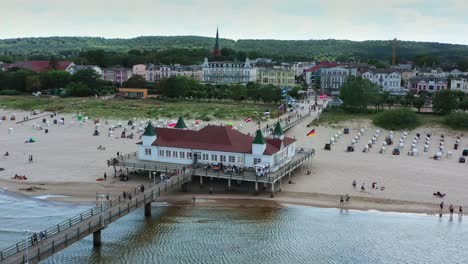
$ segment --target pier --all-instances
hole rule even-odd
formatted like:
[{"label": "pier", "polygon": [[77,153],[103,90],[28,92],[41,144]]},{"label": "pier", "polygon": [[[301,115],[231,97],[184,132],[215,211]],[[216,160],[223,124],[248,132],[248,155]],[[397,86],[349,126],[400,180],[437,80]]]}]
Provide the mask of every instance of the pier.
[{"label": "pier", "polygon": [[11,264],[29,263],[34,264],[51,256],[89,235],[93,234],[93,246],[98,247],[102,245],[101,234],[107,226],[128,214],[144,206],[144,212],[145,216],[151,216],[151,202],[160,197],[162,193],[172,190],[181,186],[184,190],[186,185],[191,179],[191,172],[187,170],[187,173],[174,176],[167,180],[159,183],[151,182],[149,187],[147,187],[143,193],[135,189],[130,192],[133,194],[132,200],[124,199],[120,196],[115,199],[107,201],[100,206],[95,207],[49,228],[44,230],[45,238],[41,240],[38,234],[38,242],[34,241],[32,236],[29,236],[27,240],[23,240],[11,246],[0,251],[0,263]]},{"label": "pier", "polygon": [[[122,156],[109,159],[106,165],[114,167],[115,172],[119,169],[125,170],[127,175],[131,172],[147,172],[150,180],[143,193],[137,189],[131,190],[133,200],[125,199],[120,196],[114,199],[101,203],[101,205],[85,211],[75,216],[42,231],[44,237],[37,235],[37,241],[30,235],[26,238],[0,251],[0,263],[11,264],[38,263],[90,235],[93,235],[93,243],[94,247],[100,247],[103,242],[101,236],[108,225],[140,208],[144,208],[144,216],[151,216],[151,203],[164,193],[177,188],[187,191],[189,182],[193,181],[194,177],[198,178],[200,186],[204,185],[204,180],[222,179],[227,181],[227,190],[231,189],[231,181],[254,183],[254,193],[259,193],[259,184],[269,188],[270,196],[274,197],[276,192],[280,192],[282,182],[286,180],[291,183],[294,172],[304,165],[309,167],[315,153],[314,149],[297,148],[295,156],[278,164],[274,171],[262,176],[258,176],[253,169],[246,168],[241,171],[228,171],[217,169],[205,164],[194,164],[188,167],[180,164],[138,160],[136,152]],[[283,128],[287,130],[303,121],[313,113],[306,113],[287,121],[281,120]],[[162,173],[166,176],[173,175],[163,181],[154,178],[156,172]],[[262,130],[268,130],[265,126]]]}]

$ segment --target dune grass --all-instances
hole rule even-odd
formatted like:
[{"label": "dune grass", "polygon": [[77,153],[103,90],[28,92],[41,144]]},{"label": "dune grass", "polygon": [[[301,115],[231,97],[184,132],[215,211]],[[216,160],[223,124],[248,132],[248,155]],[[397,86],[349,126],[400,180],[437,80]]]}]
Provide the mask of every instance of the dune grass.
[{"label": "dune grass", "polygon": [[[232,102],[197,102],[191,101],[167,102],[154,99],[139,100],[119,99],[110,99],[106,100],[91,98],[37,98],[22,96],[0,96],[0,109],[5,109],[30,111],[34,110],[47,111],[55,111],[69,113],[81,113],[89,117],[112,118],[127,119],[135,117],[140,118],[144,117],[149,118],[175,118],[181,116],[187,119],[201,119],[206,121],[222,119],[227,120],[241,120],[248,116],[252,117],[255,120],[265,119],[263,112],[268,109],[274,110],[278,107],[271,105],[258,103]],[[280,112],[272,111],[271,118],[276,118]]]},{"label": "dune grass", "polygon": [[[320,120],[316,120],[311,124],[316,125],[334,125],[338,124],[342,122],[356,120],[372,120],[380,113],[383,111],[378,112],[374,111],[365,112],[361,113],[352,113],[339,109],[340,110],[327,111],[323,112],[320,116]],[[446,117],[430,113],[415,113],[420,122],[419,122],[418,126],[430,126],[449,127],[446,122]],[[463,130],[463,128],[457,127],[450,127],[454,129],[459,129]],[[411,125],[407,127],[412,127]],[[385,110],[384,112],[389,110]]]}]

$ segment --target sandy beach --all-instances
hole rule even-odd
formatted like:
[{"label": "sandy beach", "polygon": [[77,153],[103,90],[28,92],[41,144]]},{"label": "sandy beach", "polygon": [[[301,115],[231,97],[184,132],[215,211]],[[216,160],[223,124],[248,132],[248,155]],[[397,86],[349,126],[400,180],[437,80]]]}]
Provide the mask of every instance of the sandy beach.
[{"label": "sandy beach", "polygon": [[[328,126],[306,127],[313,118],[309,118],[287,132],[287,136],[297,138],[299,147],[313,148],[317,151],[310,168],[304,167],[296,172],[293,178],[294,184],[287,184],[287,180],[283,181],[282,190],[272,200],[266,193],[256,196],[248,194],[235,194],[218,191],[213,195],[208,195],[206,189],[193,188],[193,193],[182,193],[176,192],[163,196],[160,200],[175,204],[184,204],[190,202],[193,195],[197,196],[201,205],[244,205],[246,200],[257,206],[279,205],[288,203],[324,207],[340,207],[339,201],[340,195],[350,194],[352,201],[342,207],[352,209],[426,213],[430,214],[437,213],[439,203],[468,206],[468,195],[466,191],[468,171],[468,165],[457,163],[462,150],[468,148],[467,140],[462,137],[459,149],[453,151],[456,136],[461,136],[461,132],[429,127],[409,131],[404,147],[399,156],[391,155],[394,146],[388,146],[385,154],[379,154],[379,150],[385,137],[390,132],[381,129],[380,136],[372,149],[367,153],[362,152],[363,147],[374,135],[376,128],[366,121],[342,123],[335,127]],[[10,191],[32,196],[51,195],[66,196],[49,198],[49,200],[77,203],[95,201],[95,192],[117,195],[142,183],[147,183],[147,176],[133,177],[129,182],[121,182],[112,177],[114,169],[107,167],[106,160],[120,152],[125,154],[136,151],[135,144],[138,140],[138,119],[135,131],[126,126],[129,120],[101,120],[100,136],[92,136],[95,126],[93,120],[88,120],[81,126],[76,122],[71,125],[72,115],[59,115],[55,118],[65,117],[65,125],[55,125],[50,117],[46,118],[50,121],[49,133],[33,128],[33,124],[42,124],[42,118],[19,124],[13,121],[3,121],[0,125],[0,167],[0,187]],[[420,156],[408,156],[412,141],[417,132],[423,135],[432,134],[431,146],[428,152],[423,152],[424,138],[416,144]],[[242,121],[230,120],[211,121],[216,124],[231,122],[244,133],[252,133],[259,126],[254,122],[246,124]],[[430,158],[437,152],[441,133],[445,135],[446,150],[454,152],[448,159],[445,153],[441,160],[436,161]],[[344,126],[351,129],[350,135],[342,135],[331,151],[323,150],[324,146],[337,131],[343,131]],[[344,152],[360,128],[366,129],[356,146],[356,152]],[[5,115],[9,117],[14,112],[18,122],[31,113],[7,110],[0,110],[0,116]],[[120,138],[120,134],[124,128],[136,135],[134,139]],[[120,122],[123,127],[114,129],[114,136],[109,137],[106,132],[110,125],[118,126]],[[11,179],[15,174],[28,176],[28,180],[17,180]],[[443,199],[433,196],[436,191],[447,194]],[[311,137],[305,136],[314,127],[317,135]],[[394,132],[395,145],[403,132]],[[107,181],[95,181],[105,173],[108,175]],[[30,138],[34,138],[36,143],[23,143]],[[380,189],[371,189],[374,181]],[[357,189],[351,186],[354,179],[357,183]],[[33,155],[33,162],[28,161],[28,155]],[[98,150],[97,146],[104,146],[106,150]],[[364,182],[366,191],[359,189]],[[7,157],[2,155],[7,151],[11,154]],[[311,169],[311,175],[306,175],[307,169]],[[185,120],[188,125],[194,120]],[[9,134],[9,128],[13,128],[13,133]],[[269,120],[272,125],[276,120]]]}]

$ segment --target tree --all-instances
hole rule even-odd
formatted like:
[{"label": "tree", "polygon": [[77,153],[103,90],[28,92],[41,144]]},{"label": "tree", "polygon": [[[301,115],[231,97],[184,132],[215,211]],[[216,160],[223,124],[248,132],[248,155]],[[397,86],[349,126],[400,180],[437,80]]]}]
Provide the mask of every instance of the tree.
[{"label": "tree", "polygon": [[414,94],[410,92],[408,92],[401,100],[401,104],[406,107],[408,107],[414,104],[413,103],[413,102],[415,98]]},{"label": "tree", "polygon": [[40,79],[41,77],[41,84],[43,89],[51,89],[64,88],[71,80],[71,74],[65,71],[52,70],[52,71],[45,72],[41,74]]},{"label": "tree", "polygon": [[432,107],[434,112],[441,114],[448,114],[452,112],[458,108],[458,100],[455,93],[453,91],[447,90],[443,90],[435,93],[435,94],[432,101]]},{"label": "tree", "polygon": [[168,78],[161,81],[160,84],[161,91],[162,95],[163,95],[170,98],[178,98],[185,97],[188,93],[189,95],[189,83],[187,78],[186,77],[178,76],[173,76]]},{"label": "tree", "polygon": [[71,80],[74,82],[81,82],[87,86],[92,89],[96,89],[99,85],[100,80],[100,76],[95,70],[91,69],[85,69],[77,71],[74,75],[73,74]]},{"label": "tree", "polygon": [[464,111],[465,113],[468,109],[468,97],[466,97],[462,99],[459,103],[459,109]]},{"label": "tree", "polygon": [[300,97],[299,92],[300,91],[303,89],[299,86],[294,86],[288,93],[291,97],[295,98],[299,98]]},{"label": "tree", "polygon": [[40,77],[39,75],[29,75],[31,76],[27,76],[25,82],[25,91],[29,92],[33,92],[38,90],[41,88],[41,84]]},{"label": "tree", "polygon": [[379,87],[368,80],[361,77],[350,76],[340,89],[340,97],[343,101],[343,105],[348,108],[362,109],[366,109],[370,103],[374,103],[378,101],[379,95]]},{"label": "tree", "polygon": [[265,85],[260,88],[260,96],[263,101],[263,102],[268,103],[272,102],[275,96],[275,91],[274,91],[276,87],[274,85],[268,84],[270,85]]},{"label": "tree", "polygon": [[275,103],[279,103],[281,101],[282,97],[282,89],[276,86],[273,89],[273,95],[272,99]]},{"label": "tree", "polygon": [[67,95],[72,96],[74,96],[83,97],[92,95],[92,90],[85,84],[81,82],[71,82],[65,87]]},{"label": "tree", "polygon": [[249,98],[255,102],[258,102],[256,101],[260,100],[260,90],[261,86],[258,84],[253,82],[249,82],[251,83],[248,83],[246,88],[247,90],[247,94],[248,98]]},{"label": "tree", "polygon": [[147,87],[147,83],[145,78],[143,76],[139,75],[135,75],[131,77],[124,83],[125,88],[126,87],[131,88],[143,88]]},{"label": "tree", "polygon": [[426,98],[422,96],[418,96],[420,97],[415,98],[412,103],[412,104],[416,109],[417,107],[418,112],[420,112],[421,108],[425,105],[426,101]]},{"label": "tree", "polygon": [[233,85],[230,90],[230,98],[236,101],[241,101],[245,99],[246,95],[246,88],[244,85],[236,84],[237,85]]}]

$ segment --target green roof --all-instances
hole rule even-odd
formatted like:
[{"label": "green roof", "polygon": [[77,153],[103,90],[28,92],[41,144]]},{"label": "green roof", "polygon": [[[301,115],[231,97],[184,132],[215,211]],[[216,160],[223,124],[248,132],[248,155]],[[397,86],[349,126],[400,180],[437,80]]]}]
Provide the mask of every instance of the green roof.
[{"label": "green roof", "polygon": [[146,128],[145,129],[143,136],[156,136],[156,134],[153,126],[151,121],[150,120]]},{"label": "green roof", "polygon": [[265,138],[264,137],[261,131],[262,130],[257,130],[255,138],[253,142],[253,144],[266,144]]},{"label": "green roof", "polygon": [[187,128],[187,127],[183,119],[181,118],[183,117],[179,117],[179,118],[175,127],[176,128],[180,129],[184,129]]},{"label": "green roof", "polygon": [[280,124],[280,122],[278,122],[275,127],[273,134],[276,135],[280,136],[283,135],[284,135],[284,133],[282,128]]}]

